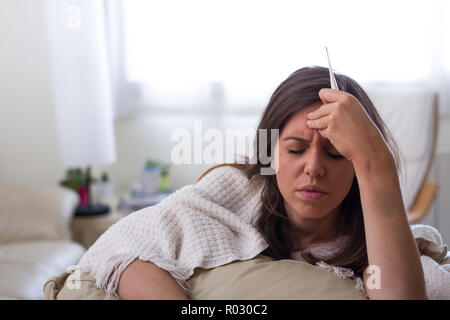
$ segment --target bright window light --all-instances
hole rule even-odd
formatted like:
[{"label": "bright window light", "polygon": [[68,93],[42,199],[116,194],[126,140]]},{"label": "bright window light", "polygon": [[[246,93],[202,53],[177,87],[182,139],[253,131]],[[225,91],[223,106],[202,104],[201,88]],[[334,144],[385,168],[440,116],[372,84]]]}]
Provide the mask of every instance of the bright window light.
[{"label": "bright window light", "polygon": [[291,73],[299,68],[309,65],[327,66],[325,46],[328,47],[334,69],[350,76],[359,82],[380,81],[413,81],[427,78],[431,67],[431,56],[432,8],[427,1],[396,0],[360,1],[353,0],[341,1],[243,1],[229,0],[225,1],[203,0],[177,1],[169,0],[157,1],[123,0],[124,13],[126,74],[127,80],[143,84],[149,104],[161,106],[188,106],[205,104],[209,102],[211,84],[221,82],[224,87],[226,102],[229,107],[263,106],[277,85]]},{"label": "bright window light", "polygon": [[443,8],[444,16],[448,18],[447,19],[443,19],[443,26],[442,30],[443,30],[442,36],[443,44],[443,57],[445,69],[450,72],[450,1],[444,1],[442,10]]}]

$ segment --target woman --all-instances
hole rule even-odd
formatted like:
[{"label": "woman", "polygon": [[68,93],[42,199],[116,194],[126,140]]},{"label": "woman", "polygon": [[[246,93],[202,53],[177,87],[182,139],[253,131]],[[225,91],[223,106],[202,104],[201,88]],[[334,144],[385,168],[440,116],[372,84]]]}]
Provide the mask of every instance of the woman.
[{"label": "woman", "polygon": [[[355,81],[343,75],[336,75],[340,91],[325,88],[329,87],[328,69],[319,67],[307,67],[296,71],[277,88],[263,114],[258,129],[280,129],[279,141],[273,150],[267,145],[272,161],[266,165],[260,163],[243,165],[242,169],[249,180],[257,176],[264,182],[260,196],[261,206],[254,224],[268,245],[263,253],[277,259],[291,258],[301,251],[301,258],[313,264],[320,259],[304,251],[310,246],[346,239],[344,249],[324,261],[335,266],[350,268],[366,282],[369,275],[365,270],[369,265],[376,266],[380,271],[381,287],[365,288],[370,299],[426,299],[424,277],[418,250],[408,223],[398,180],[397,168],[398,158],[395,146],[384,124],[367,95]],[[117,276],[117,293],[123,299],[184,299],[188,297],[173,276],[176,270],[165,271],[160,262],[159,267],[140,255],[131,262],[115,268],[123,268]],[[277,174],[260,176],[261,168],[271,166]]]},{"label": "woman", "polygon": [[[342,253],[325,262],[332,265],[350,268],[367,280],[368,274],[363,272],[369,264],[378,266],[382,272],[381,290],[367,289],[370,298],[425,298],[424,278],[419,256],[406,216],[396,170],[399,159],[396,145],[365,91],[353,80],[343,75],[337,75],[340,91],[325,89],[328,81],[328,68],[303,68],[295,72],[276,89],[264,113],[259,128],[280,128],[281,133],[275,154],[275,166],[278,170],[275,176],[267,176],[262,198],[264,207],[258,225],[270,245],[266,252],[276,259],[289,258],[293,251],[301,250],[316,243],[326,242],[345,235],[351,238]],[[257,173],[260,163],[248,168],[249,176]],[[303,258],[313,264],[319,261],[310,255]],[[390,151],[386,142],[390,142],[394,155]],[[308,188],[319,192],[307,192]]]}]

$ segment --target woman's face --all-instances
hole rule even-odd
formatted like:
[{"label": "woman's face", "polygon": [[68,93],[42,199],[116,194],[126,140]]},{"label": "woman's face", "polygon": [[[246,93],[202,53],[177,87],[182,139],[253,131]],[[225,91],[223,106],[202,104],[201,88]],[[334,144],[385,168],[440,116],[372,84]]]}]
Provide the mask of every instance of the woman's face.
[{"label": "woman's face", "polygon": [[[310,129],[306,124],[306,115],[319,108],[321,104],[317,102],[295,113],[287,122],[281,132],[274,159],[278,166],[276,177],[279,189],[284,199],[285,208],[291,221],[300,218],[318,219],[326,217],[332,212],[339,214],[339,206],[350,190],[355,174],[352,162],[343,157],[339,153],[328,140],[321,136],[318,130]],[[325,193],[311,193],[300,190],[307,185],[312,185]]]}]

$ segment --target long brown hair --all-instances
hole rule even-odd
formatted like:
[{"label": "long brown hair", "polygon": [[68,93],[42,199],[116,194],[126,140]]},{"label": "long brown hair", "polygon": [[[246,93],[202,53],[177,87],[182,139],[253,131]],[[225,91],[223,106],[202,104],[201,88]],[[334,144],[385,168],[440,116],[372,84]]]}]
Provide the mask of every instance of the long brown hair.
[{"label": "long brown hair", "polygon": [[[271,156],[270,129],[277,129],[281,131],[288,120],[296,112],[316,102],[321,102],[318,94],[321,88],[330,88],[329,72],[328,68],[313,66],[297,70],[278,86],[263,113],[257,129],[266,129],[268,133],[266,151]],[[355,177],[350,190],[342,204],[342,209],[337,227],[351,237],[347,247],[340,253],[324,262],[333,265],[352,269],[356,274],[361,275],[368,264],[364,224],[358,183]],[[264,237],[269,246],[264,253],[278,260],[289,258],[294,244],[289,240],[287,230],[289,223],[284,206],[283,198],[278,188],[275,175],[266,175],[264,187],[261,195],[262,205],[261,214],[257,222],[257,227]],[[399,149],[390,132],[368,96],[358,83],[349,77],[342,74],[336,74],[336,79],[340,91],[348,92],[358,99],[370,118],[379,129],[396,162],[397,170],[401,168],[400,163],[401,159]],[[257,164],[247,164],[244,170],[249,178],[260,173],[261,168],[269,166],[271,164],[262,164],[257,156]],[[310,263],[314,264],[320,260],[308,253],[303,255],[304,259]],[[259,147],[258,135],[256,135],[255,148],[258,155]]]}]

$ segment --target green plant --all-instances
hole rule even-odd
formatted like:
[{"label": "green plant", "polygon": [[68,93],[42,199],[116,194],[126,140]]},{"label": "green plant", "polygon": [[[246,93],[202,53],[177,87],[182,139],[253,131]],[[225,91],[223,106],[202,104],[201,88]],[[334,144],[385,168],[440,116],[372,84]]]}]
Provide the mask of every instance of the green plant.
[{"label": "green plant", "polygon": [[156,168],[160,166],[159,162],[154,160],[147,160],[145,165],[145,169],[148,170],[150,170]]},{"label": "green plant", "polygon": [[169,175],[170,165],[168,164],[161,166],[160,180],[159,189],[163,191],[168,190],[169,190]]},{"label": "green plant", "polygon": [[107,172],[103,172],[101,176],[101,181],[104,182],[108,182],[109,180],[109,176]]},{"label": "green plant", "polygon": [[[86,171],[81,169],[82,168],[71,168],[67,170],[66,169],[66,174],[64,178],[59,182],[60,185],[74,190],[77,191],[81,186],[85,186],[87,183],[87,173]],[[89,184],[95,183],[97,181],[96,180],[91,174]]]},{"label": "green plant", "polygon": [[166,164],[168,165],[163,165],[161,168],[161,176],[165,176],[169,175],[170,169],[170,165]]}]

